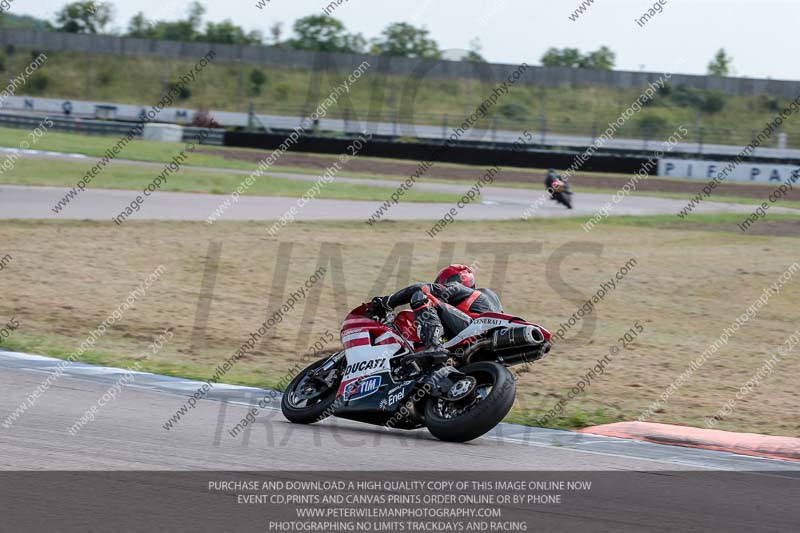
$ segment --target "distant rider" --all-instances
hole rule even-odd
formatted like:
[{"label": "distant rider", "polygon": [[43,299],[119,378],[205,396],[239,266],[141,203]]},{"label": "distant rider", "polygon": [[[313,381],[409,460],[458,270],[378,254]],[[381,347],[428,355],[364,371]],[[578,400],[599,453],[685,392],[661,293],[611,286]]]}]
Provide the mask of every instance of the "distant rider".
[{"label": "distant rider", "polygon": [[551,193],[551,198],[555,191],[554,184],[562,181],[560,177],[557,172],[553,169],[549,169],[546,176],[545,181],[546,188],[548,193]]},{"label": "distant rider", "polygon": [[565,205],[567,208],[572,209],[571,203],[566,199],[565,201],[564,196],[569,196],[569,186],[566,179],[562,179],[554,169],[549,169],[545,179],[546,190],[550,195],[551,200],[555,200]]}]

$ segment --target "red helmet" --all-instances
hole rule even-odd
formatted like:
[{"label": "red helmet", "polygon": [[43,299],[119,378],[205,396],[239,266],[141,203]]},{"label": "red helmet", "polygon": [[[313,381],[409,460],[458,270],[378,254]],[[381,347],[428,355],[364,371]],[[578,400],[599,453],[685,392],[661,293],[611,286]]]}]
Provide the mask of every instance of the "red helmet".
[{"label": "red helmet", "polygon": [[475,285],[475,279],[473,270],[468,266],[461,264],[453,264],[441,270],[436,276],[435,283],[443,285],[454,282],[457,282],[474,289]]}]

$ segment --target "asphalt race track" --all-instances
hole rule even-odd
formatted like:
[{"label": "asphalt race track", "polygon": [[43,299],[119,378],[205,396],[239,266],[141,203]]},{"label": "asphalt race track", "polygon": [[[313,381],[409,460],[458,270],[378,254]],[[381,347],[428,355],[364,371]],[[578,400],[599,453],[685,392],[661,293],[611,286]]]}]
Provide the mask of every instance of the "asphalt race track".
[{"label": "asphalt race track", "polygon": [[[79,194],[67,207],[56,213],[51,209],[70,190],[65,187],[40,187],[0,185],[0,219],[35,219],[110,220],[121,212],[142,191],[133,191],[89,188]],[[570,217],[591,217],[610,202],[615,192],[601,194],[576,192],[571,211],[548,199],[544,190],[488,186],[481,190],[481,204],[468,204],[458,215],[458,220],[501,220],[522,218],[526,212],[533,218]],[[171,220],[204,221],[231,195],[160,192],[148,198],[130,220]],[[315,199],[298,210],[295,220],[367,220],[384,202]],[[297,198],[287,197],[243,196],[218,219],[251,221],[276,220],[297,204]],[[637,195],[625,197],[610,209],[610,215],[674,215],[686,206],[686,200],[650,197]],[[454,206],[448,203],[411,203],[399,201],[380,220],[438,220]],[[696,207],[694,213],[733,213],[750,214],[755,206],[708,201]],[[336,182],[386,188],[386,201],[402,181],[335,177]],[[416,183],[414,189],[462,195],[473,185],[438,183]],[[73,161],[87,157],[79,154],[31,151],[25,158],[53,161]],[[309,188],[320,178],[315,175],[270,172],[271,176],[309,182]],[[201,167],[186,165],[186,169],[242,175],[244,180],[250,171]],[[111,163],[163,169],[163,164],[121,159]],[[774,206],[769,212],[778,214],[797,214],[799,210]],[[704,183],[698,182],[698,192]],[[770,190],[765,187],[765,198]]]},{"label": "asphalt race track", "polygon": [[[72,437],[66,431],[110,386],[92,379],[65,377],[9,430],[0,430],[0,469],[137,470],[345,470],[349,469],[380,470],[386,469],[427,470],[434,464],[443,469],[514,470],[522,468],[533,470],[555,470],[569,468],[579,470],[627,469],[658,470],[677,469],[676,464],[570,451],[556,447],[543,448],[486,439],[465,446],[439,442],[425,431],[379,431],[367,425],[333,419],[318,426],[299,426],[288,423],[277,410],[266,410],[263,422],[255,426],[248,440],[232,437],[226,432],[247,414],[247,406],[227,404],[224,413],[217,401],[203,401],[168,432],[161,426],[184,402],[178,395],[130,388],[114,404],[104,408],[96,420]],[[4,369],[0,377],[3,392],[0,413],[11,413],[46,375]],[[225,428],[217,437],[217,426],[221,419]]]},{"label": "asphalt race track", "polygon": [[[434,439],[425,431],[396,431],[335,419],[311,426],[288,424],[276,409],[262,409],[252,430],[232,438],[227,432],[265,391],[238,386],[214,386],[211,394],[168,430],[163,425],[200,383],[141,372],[89,422],[71,435],[68,430],[116,382],[123,371],[77,363],[69,366],[36,403],[6,428],[0,419],[0,500],[7,504],[0,523],[39,531],[45,523],[64,532],[97,530],[142,531],[277,531],[266,527],[266,520],[297,520],[294,505],[240,506],[235,498],[206,489],[212,479],[327,481],[368,480],[422,482],[446,478],[479,480],[520,478],[592,480],[591,491],[567,493],[569,505],[499,505],[504,518],[522,521],[548,531],[661,531],[790,531],[797,521],[796,497],[800,476],[800,464],[564,432],[501,425],[493,434],[466,444],[449,444]],[[12,413],[61,362],[50,358],[0,351],[0,414]]]},{"label": "asphalt race track", "polygon": [[[142,191],[87,189],[58,214],[51,209],[64,195],[67,189],[58,187],[0,186],[0,219],[33,219],[110,220],[121,212]],[[458,213],[458,220],[492,220],[521,219],[532,204],[539,204],[529,212],[531,217],[549,217],[592,216],[612,198],[613,194],[578,193],[574,198],[574,210],[569,210],[547,199],[539,200],[545,192],[487,186],[483,191],[481,204],[470,204]],[[148,198],[130,220],[170,220],[205,221],[230,195],[161,192]],[[342,200],[315,199],[299,209],[295,220],[368,220],[383,202]],[[297,204],[297,198],[244,196],[223,213],[219,220],[276,220]],[[614,206],[611,213],[615,215],[640,215],[677,214],[687,203],[683,200],[635,196],[629,196]],[[400,201],[383,216],[382,220],[438,220],[455,205],[447,203],[409,203]],[[755,206],[703,201],[694,213],[751,213]],[[470,188],[463,185],[431,184],[417,184],[418,189],[463,194]],[[391,182],[336,178],[340,181],[363,182],[387,188],[387,201],[397,185]],[[773,207],[770,213],[798,213],[793,209]],[[294,179],[316,181],[314,176],[294,175]]]},{"label": "asphalt race track", "polygon": [[67,430],[121,377],[123,371],[74,362],[33,407],[6,428],[7,417],[58,367],[59,359],[0,352],[0,462],[0,469],[245,470],[271,469],[320,470],[429,470],[434,463],[439,469],[504,470],[650,470],[771,471],[790,474],[800,472],[800,464],[713,451],[682,448],[597,436],[503,424],[489,436],[465,445],[439,442],[425,430],[412,431],[388,430],[334,418],[313,426],[292,425],[281,416],[276,399],[258,414],[258,422],[234,438],[228,433],[268,391],[246,387],[217,384],[205,399],[167,430],[164,425],[201,382],[137,372],[118,398],[101,409],[95,420],[82,427],[73,437]]}]

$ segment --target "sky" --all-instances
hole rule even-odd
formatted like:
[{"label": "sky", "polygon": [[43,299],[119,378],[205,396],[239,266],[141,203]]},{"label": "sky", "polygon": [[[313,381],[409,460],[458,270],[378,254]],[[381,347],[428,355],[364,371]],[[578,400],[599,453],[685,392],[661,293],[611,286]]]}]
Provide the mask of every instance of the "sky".
[{"label": "sky", "polygon": [[[635,21],[657,2],[647,0],[342,0],[332,15],[343,21],[351,32],[361,32],[366,38],[376,37],[384,27],[393,22],[406,22],[426,27],[443,50],[464,50],[476,36],[480,39],[483,54],[490,62],[538,64],[543,53],[550,47],[576,47],[586,52],[607,45],[617,54],[616,69],[693,74],[705,74],[709,62],[721,47],[733,58],[734,75],[744,77],[800,80],[800,39],[796,38],[796,23],[800,18],[800,0],[661,0],[661,12],[641,26]],[[228,18],[248,30],[258,29],[268,35],[268,29],[277,22],[284,23],[284,38],[289,33],[293,21],[302,16],[321,13],[332,0],[200,0],[207,9],[206,20],[219,21]],[[112,25],[124,29],[132,16],[142,10],[149,19],[173,20],[184,17],[190,0],[111,0],[117,14]],[[67,2],[60,0],[13,0],[10,12],[54,20],[54,14]],[[574,22],[569,18],[582,3],[593,2]],[[255,5],[260,1],[266,6],[260,9]]]}]

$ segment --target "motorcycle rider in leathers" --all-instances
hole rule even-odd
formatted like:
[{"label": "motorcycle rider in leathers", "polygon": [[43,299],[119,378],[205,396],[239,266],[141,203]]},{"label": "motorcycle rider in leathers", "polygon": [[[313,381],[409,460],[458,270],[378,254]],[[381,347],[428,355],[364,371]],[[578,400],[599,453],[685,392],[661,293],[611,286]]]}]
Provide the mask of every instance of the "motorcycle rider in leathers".
[{"label": "motorcycle rider in leathers", "polygon": [[426,348],[414,355],[418,359],[428,358],[433,361],[446,360],[448,352],[443,348],[442,337],[452,339],[468,326],[476,316],[488,312],[502,313],[502,306],[498,297],[491,289],[475,289],[475,281],[474,272],[467,265],[453,264],[441,270],[437,275],[434,283],[419,283],[405,288],[389,296],[381,296],[373,298],[372,305],[374,311],[383,314],[401,305],[410,304],[414,314],[418,330],[418,336]]},{"label": "motorcycle rider in leathers", "polygon": [[545,184],[547,192],[551,195],[551,199],[553,199],[556,192],[555,184],[563,181],[558,174],[554,169],[549,169],[546,176],[545,180]]}]

